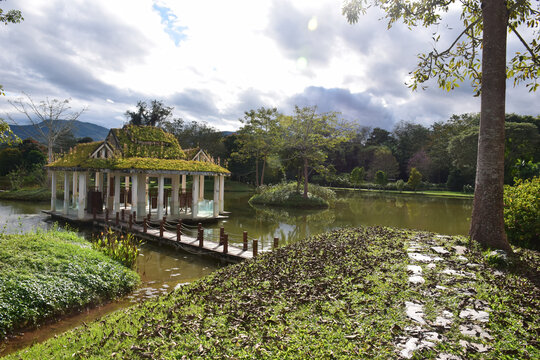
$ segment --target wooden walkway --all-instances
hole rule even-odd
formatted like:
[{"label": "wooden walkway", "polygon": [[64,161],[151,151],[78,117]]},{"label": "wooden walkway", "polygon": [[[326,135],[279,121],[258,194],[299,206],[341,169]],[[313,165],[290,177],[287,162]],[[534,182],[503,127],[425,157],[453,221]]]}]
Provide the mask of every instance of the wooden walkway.
[{"label": "wooden walkway", "polygon": [[209,256],[229,262],[236,263],[246,259],[250,259],[257,255],[257,242],[254,241],[252,248],[248,250],[245,244],[243,249],[236,246],[232,246],[228,243],[221,245],[217,242],[204,238],[204,230],[202,242],[197,238],[180,233],[180,240],[176,231],[172,231],[165,226],[161,229],[158,223],[147,223],[146,232],[143,224],[139,223],[131,223],[120,220],[117,225],[116,219],[109,219],[107,224],[103,215],[94,216],[87,214],[84,219],[78,219],[76,215],[43,210],[42,212],[48,214],[53,218],[77,224],[82,224],[91,225],[124,233],[130,233],[139,238],[155,243],[165,245],[191,253]]}]

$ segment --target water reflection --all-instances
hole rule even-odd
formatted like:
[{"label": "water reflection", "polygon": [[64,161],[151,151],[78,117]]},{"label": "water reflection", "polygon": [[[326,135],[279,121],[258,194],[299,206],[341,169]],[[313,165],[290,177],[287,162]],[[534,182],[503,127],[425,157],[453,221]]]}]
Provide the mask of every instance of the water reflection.
[{"label": "water reflection", "polygon": [[251,193],[227,193],[225,208],[232,213],[228,220],[219,222],[215,227],[224,226],[233,242],[241,242],[241,233],[246,229],[250,238],[262,239],[263,247],[271,248],[273,237],[279,237],[281,242],[291,242],[336,228],[351,226],[386,226],[424,230],[451,235],[466,235],[469,228],[472,205],[472,199],[449,198],[359,191],[340,191],[335,208],[319,210],[283,209],[285,208],[246,205]]}]

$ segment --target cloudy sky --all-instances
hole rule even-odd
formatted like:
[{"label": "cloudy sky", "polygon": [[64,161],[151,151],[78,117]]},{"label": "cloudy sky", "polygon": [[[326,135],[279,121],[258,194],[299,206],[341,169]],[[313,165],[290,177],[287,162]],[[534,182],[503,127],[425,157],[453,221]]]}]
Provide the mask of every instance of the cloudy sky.
[{"label": "cloudy sky", "polygon": [[[403,84],[417,61],[416,54],[431,50],[431,29],[408,30],[405,26],[395,26],[389,31],[377,10],[371,11],[355,25],[349,25],[341,12],[341,0],[197,0],[94,0],[90,2],[81,0],[9,0],[0,2],[2,9],[19,8],[25,19],[22,23],[0,26],[0,81],[7,94],[0,101],[0,116],[13,111],[7,101],[19,97],[23,91],[36,100],[51,98],[71,98],[73,109],[89,107],[80,120],[110,127],[120,127],[126,120],[123,114],[140,100],[160,99],[174,108],[174,115],[189,120],[204,121],[218,129],[233,130],[240,126],[239,119],[245,111],[263,106],[277,107],[282,113],[291,113],[294,106],[318,105],[319,111],[340,111],[345,118],[363,125],[391,129],[394,123],[404,120],[425,124],[447,119],[453,114],[479,111],[479,101],[466,83],[452,93],[438,89],[433,82],[427,91],[412,92]],[[507,112],[536,115],[540,113],[538,94],[528,93],[524,86],[515,88],[509,83],[507,99]],[[458,13],[451,13],[447,24],[438,25],[444,40],[450,39],[458,27],[451,25]],[[517,40],[509,35],[509,49],[518,49]]]}]

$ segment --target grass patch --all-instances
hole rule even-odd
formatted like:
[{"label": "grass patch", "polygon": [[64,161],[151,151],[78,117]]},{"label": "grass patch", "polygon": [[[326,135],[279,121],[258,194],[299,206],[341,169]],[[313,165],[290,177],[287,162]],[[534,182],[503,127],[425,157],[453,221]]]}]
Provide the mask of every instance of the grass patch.
[{"label": "grass patch", "polygon": [[[307,358],[376,359],[398,358],[396,339],[405,334],[406,328],[416,326],[405,314],[405,301],[420,299],[425,303],[426,320],[432,320],[441,308],[449,308],[453,313],[475,304],[463,304],[462,295],[448,291],[433,299],[422,292],[434,288],[439,273],[426,271],[426,285],[421,288],[409,285],[406,266],[409,262],[406,250],[408,239],[434,241],[434,234],[376,227],[368,228],[344,229],[316,236],[281,248],[248,261],[225,268],[167,295],[112,314],[103,319],[17,353],[10,357],[23,359],[48,358],[212,359],[303,359]],[[484,256],[479,249],[466,256],[480,265],[471,269],[479,280],[466,286],[493,309],[487,326],[493,338],[491,351],[484,353],[466,352],[458,343],[463,337],[457,330],[460,320],[456,319],[452,329],[434,349],[415,354],[415,358],[434,359],[440,351],[469,359],[538,358],[540,354],[537,337],[540,306],[538,288],[529,277],[538,273],[538,255],[529,251],[517,251],[519,257],[504,275],[496,275],[484,261]],[[448,237],[441,241],[445,247],[464,242],[464,238]]]},{"label": "grass patch", "polygon": [[404,191],[391,190],[369,189],[358,189],[339,187],[331,187],[331,189],[336,190],[358,191],[367,192],[377,192],[397,194],[415,195],[424,196],[436,197],[457,198],[474,198],[474,194],[459,192],[442,190],[440,191],[435,190],[417,191],[416,192],[403,190]]},{"label": "grass patch", "polygon": [[126,293],[138,284],[139,278],[137,274],[101,253],[91,248],[91,244],[73,232],[55,229],[48,231],[40,231],[24,234],[0,234],[0,337],[17,329],[36,325],[46,319],[63,314],[93,303],[99,303],[119,296]]},{"label": "grass patch", "polygon": [[336,197],[335,192],[327,188],[312,184],[308,186],[308,198],[303,198],[303,189],[297,190],[297,183],[282,183],[269,186],[261,186],[257,189],[257,193],[250,198],[249,203],[253,204],[299,208],[313,209],[318,208],[326,208],[335,201]]},{"label": "grass patch", "polygon": [[[24,189],[9,191],[0,191],[0,199],[8,200],[31,201],[50,201],[51,197],[51,192],[49,188],[28,188]],[[63,190],[57,190],[57,198],[63,196]]]}]

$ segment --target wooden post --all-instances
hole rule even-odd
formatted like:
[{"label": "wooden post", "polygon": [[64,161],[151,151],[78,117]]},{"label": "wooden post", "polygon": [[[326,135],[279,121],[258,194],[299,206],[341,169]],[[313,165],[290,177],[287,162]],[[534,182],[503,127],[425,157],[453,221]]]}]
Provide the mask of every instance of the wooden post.
[{"label": "wooden post", "polygon": [[204,244],[203,245],[204,237],[204,230],[201,228],[200,227],[198,231],[199,247],[201,247],[202,248]]},{"label": "wooden post", "polygon": [[129,230],[133,229],[132,228],[133,222],[133,214],[130,214],[129,217]]},{"label": "wooden post", "polygon": [[164,221],[163,219],[160,223],[160,238],[163,238],[164,232]]},{"label": "wooden post", "polygon": [[229,234],[225,233],[223,239],[223,253],[226,254],[228,253],[228,235]]},{"label": "wooden post", "polygon": [[116,224],[118,227],[119,223],[119,212],[116,212]]},{"label": "wooden post", "polygon": [[95,221],[97,217],[97,210],[94,206],[93,211],[93,220]]},{"label": "wooden post", "polygon": [[105,223],[108,224],[109,220],[109,210],[107,207],[105,214]]},{"label": "wooden post", "polygon": [[148,223],[147,225],[147,220],[145,217],[143,220],[143,233],[147,233]]},{"label": "wooden post", "polygon": [[274,236],[274,241],[273,245],[274,249],[277,249],[278,247],[279,242],[279,238],[275,237]]},{"label": "wooden post", "polygon": [[244,231],[243,234],[243,251],[247,251],[248,249],[248,242],[247,231]]},{"label": "wooden post", "polygon": [[121,212],[121,221],[124,222],[125,220],[125,209],[122,209]]},{"label": "wooden post", "polygon": [[258,240],[253,240],[253,257],[256,257],[257,256],[258,248]]},{"label": "wooden post", "polygon": [[137,218],[136,215],[137,214],[136,211],[133,211],[132,216],[133,214],[133,220],[135,223]]},{"label": "wooden post", "polygon": [[181,221],[179,221],[177,225],[177,241],[180,242],[181,242]]},{"label": "wooden post", "polygon": [[219,244],[219,245],[223,245],[223,241],[225,232],[224,231],[224,227],[220,227]]}]

